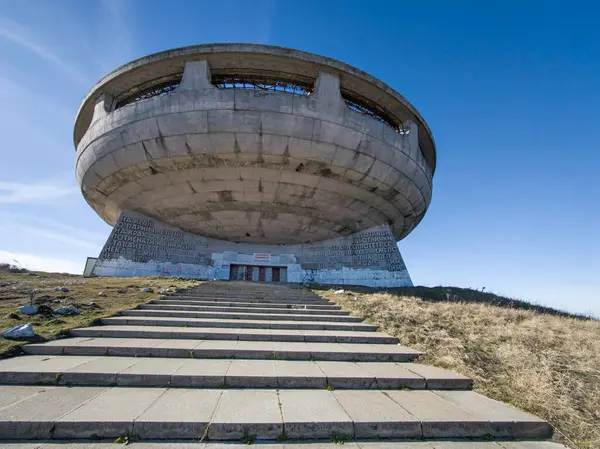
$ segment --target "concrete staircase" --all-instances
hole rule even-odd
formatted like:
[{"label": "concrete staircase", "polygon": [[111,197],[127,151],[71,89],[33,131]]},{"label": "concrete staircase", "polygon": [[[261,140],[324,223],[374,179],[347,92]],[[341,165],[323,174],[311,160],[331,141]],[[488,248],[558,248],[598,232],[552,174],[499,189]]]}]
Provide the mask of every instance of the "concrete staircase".
[{"label": "concrete staircase", "polygon": [[[74,329],[70,338],[24,346],[27,355],[0,361],[0,439],[36,440],[40,442],[17,442],[18,447],[71,448],[106,447],[105,443],[84,441],[131,436],[141,440],[174,439],[196,440],[167,447],[191,449],[218,440],[236,441],[271,440],[270,448],[289,446],[300,449],[300,439],[314,449],[332,443],[318,443],[320,439],[344,441],[355,449],[460,449],[549,449],[563,446],[537,441],[551,436],[552,428],[545,421],[471,391],[471,380],[453,372],[412,362],[421,353],[399,345],[396,338],[382,333],[306,289],[267,284],[211,281],[183,294],[171,295],[103,320],[102,326]],[[141,442],[132,447],[165,447],[163,443]],[[368,439],[402,439],[368,443]],[[52,440],[68,440],[54,446]]]}]

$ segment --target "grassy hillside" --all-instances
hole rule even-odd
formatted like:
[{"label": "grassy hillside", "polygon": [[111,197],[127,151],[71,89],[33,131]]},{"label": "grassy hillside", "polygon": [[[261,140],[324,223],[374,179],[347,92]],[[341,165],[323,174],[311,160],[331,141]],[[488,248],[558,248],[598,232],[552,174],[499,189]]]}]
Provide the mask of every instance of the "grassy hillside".
[{"label": "grassy hillside", "polygon": [[[198,284],[199,282],[185,279],[161,277],[125,278],[92,277],[86,278],[77,275],[37,272],[28,272],[16,273],[8,271],[8,267],[0,267],[0,331],[22,324],[32,323],[37,336],[35,340],[40,341],[54,339],[65,334],[68,329],[90,325],[100,318],[114,315],[122,310],[132,308],[139,304],[159,297],[160,288],[182,288]],[[79,309],[80,314],[71,316],[44,315],[40,314],[29,317],[19,313],[18,307],[29,303],[30,297],[27,291],[38,288],[39,292],[34,298],[34,303],[39,306],[45,306],[51,310],[73,304]],[[13,355],[19,352],[19,346],[25,342],[10,340],[0,337],[0,357]],[[155,293],[147,293],[140,290],[145,287],[152,287]],[[69,292],[56,291],[55,287],[67,287]],[[99,292],[104,292],[106,296],[99,296]]]},{"label": "grassy hillside", "polygon": [[[344,294],[337,294],[328,286],[315,286],[315,291],[400,339],[402,344],[425,352],[421,362],[455,370],[474,379],[475,390],[533,413],[546,419],[557,428],[556,439],[574,448],[588,449],[600,448],[600,321],[587,319],[547,308],[472,290],[442,287],[381,290],[355,287],[345,288]],[[41,340],[58,338],[71,328],[90,325],[96,320],[158,297],[160,288],[180,288],[198,285],[197,281],[173,278],[87,278],[65,274],[35,272],[13,273],[0,269],[0,330],[31,321]],[[27,290],[39,289],[34,302],[53,308],[73,304],[80,308],[81,315],[65,317],[37,315],[29,318],[16,312],[18,307],[29,302]],[[0,357],[17,353],[22,343],[0,338]],[[141,292],[142,287],[153,287],[154,293]],[[58,286],[69,288],[69,292],[55,291]],[[106,292],[106,297],[97,296],[100,291]]]},{"label": "grassy hillside", "polygon": [[600,448],[600,321],[574,316],[558,311],[472,290],[442,287],[381,290],[355,287],[345,288],[344,294],[335,294],[327,285],[313,289],[319,294],[334,301],[388,333],[398,337],[402,344],[426,352],[419,362],[451,369],[473,378],[475,390],[496,399],[506,402],[544,418],[556,427],[555,439],[570,446],[585,449]]}]

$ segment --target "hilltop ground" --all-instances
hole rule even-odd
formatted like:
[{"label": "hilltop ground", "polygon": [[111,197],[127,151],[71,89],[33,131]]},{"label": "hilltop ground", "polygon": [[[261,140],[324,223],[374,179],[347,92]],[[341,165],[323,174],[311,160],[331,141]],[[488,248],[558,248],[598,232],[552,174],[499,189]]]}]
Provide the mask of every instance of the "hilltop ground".
[{"label": "hilltop ground", "polygon": [[[159,297],[161,288],[182,288],[200,284],[200,282],[187,279],[164,277],[122,278],[94,277],[85,278],[78,275],[38,272],[12,273],[6,269],[0,269],[0,332],[20,324],[33,323],[37,341],[54,339],[64,335],[70,328],[90,326],[98,319],[115,315],[121,310],[133,308],[139,304]],[[44,305],[52,309],[74,305],[79,309],[79,314],[70,316],[44,315],[40,314],[29,317],[18,312],[17,308],[30,303],[30,297],[26,291],[38,288],[39,292],[34,298],[34,304],[40,306]],[[0,357],[20,353],[18,347],[25,342],[10,340],[0,337]],[[69,292],[55,291],[56,287],[66,287]],[[146,287],[153,288],[153,293],[141,291]],[[106,296],[99,296],[99,292],[104,292]]]},{"label": "hilltop ground", "polygon": [[[338,289],[327,286],[313,286],[313,290],[400,339],[402,344],[425,352],[420,362],[451,369],[473,378],[475,390],[545,418],[557,428],[556,439],[574,448],[591,449],[600,447],[600,322],[482,292],[455,288],[374,289],[342,286],[344,293],[334,293]],[[96,320],[159,297],[160,288],[197,286],[199,281],[171,278],[150,277],[144,278],[86,278],[74,275],[37,272],[13,273],[0,269],[0,330],[29,322],[33,323],[38,339],[53,339],[64,335],[68,329],[90,325]],[[81,314],[67,317],[41,316],[27,317],[17,312],[17,307],[30,303],[25,291],[39,288],[35,301],[53,308],[74,304],[79,307]],[[0,357],[18,354],[20,342],[0,338]],[[141,292],[144,287],[153,287],[154,293]],[[69,292],[54,291],[56,287],[67,287]],[[100,291],[106,292],[106,297],[97,296]]]},{"label": "hilltop ground", "polygon": [[600,321],[574,316],[559,311],[472,290],[440,287],[435,288],[375,289],[355,287],[344,287],[344,293],[337,293],[327,285],[313,289],[322,296],[336,302],[344,308],[378,326],[383,331],[398,337],[402,344],[426,352],[419,362],[453,370],[473,378],[475,390],[492,398],[506,402],[544,418],[556,428],[555,440],[574,448],[589,449],[600,448]]}]

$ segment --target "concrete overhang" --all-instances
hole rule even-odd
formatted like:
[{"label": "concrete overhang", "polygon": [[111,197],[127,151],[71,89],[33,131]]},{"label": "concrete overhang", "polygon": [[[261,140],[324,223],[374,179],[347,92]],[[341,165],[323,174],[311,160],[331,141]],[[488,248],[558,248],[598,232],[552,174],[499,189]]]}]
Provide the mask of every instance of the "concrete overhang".
[{"label": "concrete overhang", "polygon": [[95,103],[101,95],[106,93],[117,99],[146,87],[157,81],[169,79],[183,73],[185,63],[196,60],[207,60],[213,75],[228,74],[267,74],[271,76],[281,76],[287,80],[314,81],[320,71],[334,73],[340,77],[340,88],[379,107],[400,122],[411,120],[415,122],[419,129],[419,143],[425,159],[434,173],[436,165],[436,151],[434,139],[428,125],[418,112],[402,95],[380,80],[354,67],[331,58],[297,50],[275,46],[235,43],[208,44],[178,48],[157,53],[137,59],[118,68],[101,79],[85,96],[76,117],[74,131],[74,142],[76,148],[89,126],[93,115]]}]

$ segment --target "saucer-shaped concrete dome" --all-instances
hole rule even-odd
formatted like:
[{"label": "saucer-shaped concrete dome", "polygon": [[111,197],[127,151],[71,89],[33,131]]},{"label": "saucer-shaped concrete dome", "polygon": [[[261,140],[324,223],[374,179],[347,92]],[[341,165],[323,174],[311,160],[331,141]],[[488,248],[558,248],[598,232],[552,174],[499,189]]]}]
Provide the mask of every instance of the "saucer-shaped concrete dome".
[{"label": "saucer-shaped concrete dome", "polygon": [[137,212],[191,233],[228,241],[273,244],[313,242],[345,236],[380,225],[390,225],[396,239],[402,239],[419,223],[430,203],[436,158],[433,136],[417,111],[399,93],[375,78],[351,66],[329,58],[287,48],[246,44],[211,44],[176,49],[147,56],[120,67],[100,80],[84,98],[73,130],[77,154],[77,177],[86,200],[107,223],[114,224],[123,210]]}]

